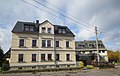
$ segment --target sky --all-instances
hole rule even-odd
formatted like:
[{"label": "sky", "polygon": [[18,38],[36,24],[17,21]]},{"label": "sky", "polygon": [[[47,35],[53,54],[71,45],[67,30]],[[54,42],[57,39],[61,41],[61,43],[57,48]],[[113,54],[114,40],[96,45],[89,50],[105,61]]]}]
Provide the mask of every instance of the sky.
[{"label": "sky", "polygon": [[87,40],[95,40],[95,27],[97,27],[98,31],[98,39],[102,40],[107,49],[116,50],[120,49],[120,0],[34,0],[0,0],[0,45],[4,51],[5,53],[11,46],[12,34],[11,32],[17,21],[32,22],[36,22],[34,21],[38,20],[41,22],[48,20],[53,24],[68,26],[71,30],[76,36],[75,39],[76,41]]}]

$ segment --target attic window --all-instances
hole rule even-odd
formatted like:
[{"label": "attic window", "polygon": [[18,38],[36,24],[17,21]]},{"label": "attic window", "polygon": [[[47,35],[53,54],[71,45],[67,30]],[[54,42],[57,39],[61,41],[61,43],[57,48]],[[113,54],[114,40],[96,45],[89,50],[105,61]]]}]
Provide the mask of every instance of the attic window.
[{"label": "attic window", "polygon": [[65,34],[66,32],[66,30],[62,28],[59,28],[58,31],[58,33],[62,33]]},{"label": "attic window", "polygon": [[34,31],[34,27],[32,26],[30,26],[30,31]]},{"label": "attic window", "polygon": [[83,48],[85,46],[81,45],[78,45],[78,48]]},{"label": "attic window", "polygon": [[25,31],[29,31],[29,26],[25,26]]},{"label": "attic window", "polygon": [[60,29],[58,29],[58,33],[61,33],[63,31]]},{"label": "attic window", "polygon": [[45,27],[42,27],[42,33],[45,33],[46,29]]},{"label": "attic window", "polygon": [[64,29],[62,29],[62,33],[64,33],[65,35],[66,31],[65,29]]},{"label": "attic window", "polygon": [[24,28],[25,31],[34,31],[34,26],[32,25],[25,25]]}]

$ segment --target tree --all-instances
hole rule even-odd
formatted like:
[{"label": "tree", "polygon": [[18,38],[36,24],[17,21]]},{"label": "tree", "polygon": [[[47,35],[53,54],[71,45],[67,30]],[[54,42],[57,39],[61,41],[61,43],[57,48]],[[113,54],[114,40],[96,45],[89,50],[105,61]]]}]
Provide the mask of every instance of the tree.
[{"label": "tree", "polygon": [[109,62],[111,62],[115,61],[116,62],[120,61],[120,52],[119,51],[115,51],[109,50],[108,52],[108,56]]},{"label": "tree", "polygon": [[0,48],[0,67],[1,67],[4,60],[4,53],[1,47]]}]

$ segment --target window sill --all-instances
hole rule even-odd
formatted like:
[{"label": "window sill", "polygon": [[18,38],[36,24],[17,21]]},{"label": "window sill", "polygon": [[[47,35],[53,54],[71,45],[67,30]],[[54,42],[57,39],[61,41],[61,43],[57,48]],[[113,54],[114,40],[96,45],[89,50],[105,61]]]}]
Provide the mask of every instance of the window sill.
[{"label": "window sill", "polygon": [[28,48],[25,46],[19,46],[19,48]]},{"label": "window sill", "polygon": [[58,62],[63,62],[60,60],[55,60]]},{"label": "window sill", "polygon": [[72,62],[72,60],[65,60],[68,62]]},{"label": "window sill", "polygon": [[18,61],[18,63],[27,63],[24,61]]},{"label": "window sill", "polygon": [[66,47],[66,49],[73,49],[70,47]]},{"label": "window sill", "polygon": [[52,47],[41,47],[44,48],[54,48]]},{"label": "window sill", "polygon": [[38,48],[38,46],[32,46],[32,48]]},{"label": "window sill", "polygon": [[53,33],[44,32],[46,33],[42,32],[41,34],[51,34]]},{"label": "window sill", "polygon": [[53,60],[43,60],[40,62],[53,62]]},{"label": "window sill", "polygon": [[48,62],[46,60],[42,60],[39,62]]},{"label": "window sill", "polygon": [[37,61],[30,61],[34,63],[37,62],[39,61]]},{"label": "window sill", "polygon": [[55,47],[61,49],[63,48],[61,47]]}]

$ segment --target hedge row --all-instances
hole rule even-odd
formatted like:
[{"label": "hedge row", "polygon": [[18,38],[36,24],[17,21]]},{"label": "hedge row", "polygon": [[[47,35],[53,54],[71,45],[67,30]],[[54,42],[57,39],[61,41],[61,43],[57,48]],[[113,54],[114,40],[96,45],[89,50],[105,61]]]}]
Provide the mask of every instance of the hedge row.
[{"label": "hedge row", "polygon": [[94,65],[94,67],[99,67],[100,69],[109,68],[115,68],[115,65],[111,63],[101,63],[98,65]]},{"label": "hedge row", "polygon": [[66,67],[64,68],[53,68],[39,69],[34,69],[24,70],[26,69],[18,70],[13,70],[7,71],[3,71],[3,73],[28,73],[32,72],[30,73],[42,72],[46,72],[59,71],[66,71],[79,70],[83,68],[77,67]]}]

